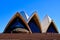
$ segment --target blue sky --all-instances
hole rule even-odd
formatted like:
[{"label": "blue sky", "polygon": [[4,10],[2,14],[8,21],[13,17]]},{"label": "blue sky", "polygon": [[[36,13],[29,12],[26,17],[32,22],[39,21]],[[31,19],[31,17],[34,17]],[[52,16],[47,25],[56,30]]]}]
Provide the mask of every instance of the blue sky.
[{"label": "blue sky", "polygon": [[54,21],[56,25],[59,32],[60,32],[60,0],[0,0],[0,33],[2,33],[4,29],[10,20],[16,12],[25,11],[29,16],[35,11],[37,11],[40,21],[42,21],[42,20],[46,14],[50,16]]}]

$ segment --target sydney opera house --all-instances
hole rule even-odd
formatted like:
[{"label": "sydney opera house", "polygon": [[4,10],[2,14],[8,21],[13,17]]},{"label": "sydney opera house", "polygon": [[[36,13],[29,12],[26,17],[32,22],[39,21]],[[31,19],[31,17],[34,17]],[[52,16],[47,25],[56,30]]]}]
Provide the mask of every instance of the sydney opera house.
[{"label": "sydney opera house", "polygon": [[33,12],[31,16],[30,17],[23,11],[19,12],[17,12],[10,20],[6,26],[6,27],[3,32],[4,33],[0,34],[0,39],[3,39],[10,40],[8,39],[13,40],[60,40],[60,36],[56,25],[52,19],[47,15],[45,16],[41,22],[40,23],[39,17],[37,13],[38,12]]}]

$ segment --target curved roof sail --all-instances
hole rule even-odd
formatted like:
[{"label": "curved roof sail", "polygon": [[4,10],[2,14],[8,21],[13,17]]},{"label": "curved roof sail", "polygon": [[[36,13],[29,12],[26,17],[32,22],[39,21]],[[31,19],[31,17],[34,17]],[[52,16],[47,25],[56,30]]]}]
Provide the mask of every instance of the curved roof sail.
[{"label": "curved roof sail", "polygon": [[12,30],[18,27],[19,28],[24,28],[27,29],[31,34],[31,31],[28,24],[27,23],[24,19],[20,14],[18,11],[12,18],[7,25],[4,31],[4,33],[11,33]]},{"label": "curved roof sail", "polygon": [[29,17],[26,12],[22,11],[21,10],[20,15],[25,19],[26,23]]},{"label": "curved roof sail", "polygon": [[58,33],[58,31],[55,24],[51,18],[47,15],[46,15],[42,21],[41,23],[42,25],[41,29],[42,27],[42,33],[55,33],[53,32]]},{"label": "curved roof sail", "polygon": [[29,25],[32,32],[33,33],[41,33],[41,25],[38,17],[37,12],[33,12],[32,16],[30,16],[27,22]]}]

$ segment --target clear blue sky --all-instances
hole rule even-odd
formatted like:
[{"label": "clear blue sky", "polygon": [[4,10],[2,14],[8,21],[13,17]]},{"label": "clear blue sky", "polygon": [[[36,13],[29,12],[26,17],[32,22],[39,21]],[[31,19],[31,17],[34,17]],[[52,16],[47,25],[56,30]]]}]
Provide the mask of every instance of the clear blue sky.
[{"label": "clear blue sky", "polygon": [[60,33],[60,0],[9,0],[11,1],[7,0],[0,0],[0,32],[1,34],[8,23],[9,21],[17,11],[20,12],[21,11],[25,11],[29,16],[35,11],[39,12],[38,13],[38,15],[41,22],[42,20],[47,13],[54,21]]}]

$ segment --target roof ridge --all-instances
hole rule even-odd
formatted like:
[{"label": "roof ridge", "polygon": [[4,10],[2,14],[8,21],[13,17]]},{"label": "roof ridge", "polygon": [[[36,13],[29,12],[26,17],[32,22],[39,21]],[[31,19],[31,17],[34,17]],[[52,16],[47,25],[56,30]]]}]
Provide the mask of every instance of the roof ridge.
[{"label": "roof ridge", "polygon": [[25,19],[26,23],[29,17],[27,13],[23,11],[20,12],[21,16]]},{"label": "roof ridge", "polygon": [[35,15],[37,15],[37,12],[36,11],[32,13],[29,17],[27,23],[28,23],[31,18]]}]

